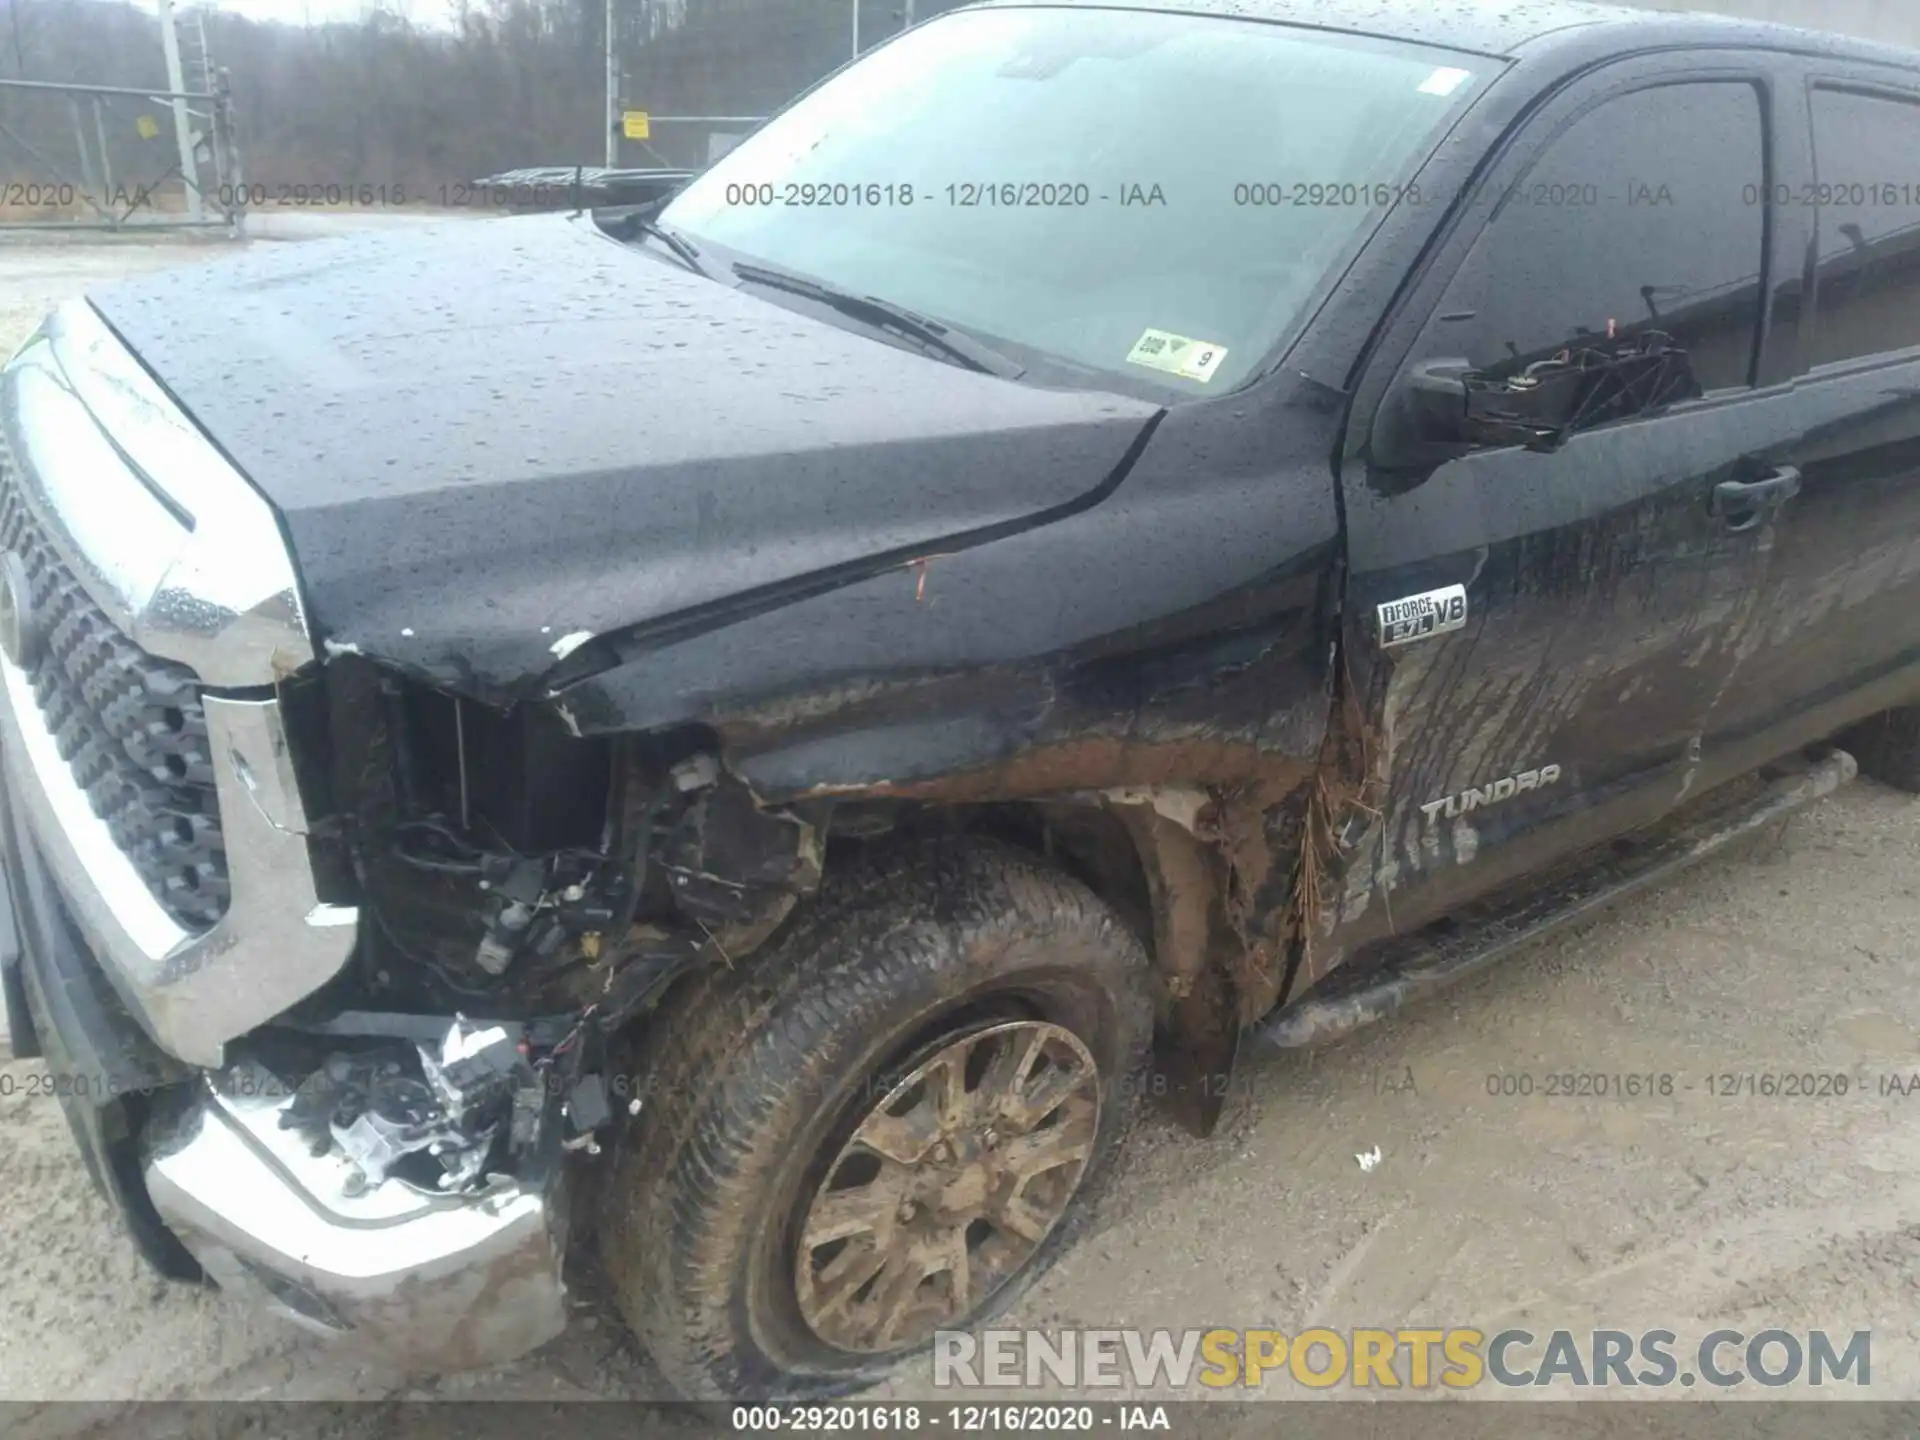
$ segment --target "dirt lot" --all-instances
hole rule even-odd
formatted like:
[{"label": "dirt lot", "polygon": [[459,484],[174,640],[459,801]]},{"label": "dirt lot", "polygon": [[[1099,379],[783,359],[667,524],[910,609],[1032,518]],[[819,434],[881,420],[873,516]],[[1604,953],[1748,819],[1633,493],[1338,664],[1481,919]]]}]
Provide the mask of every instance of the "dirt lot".
[{"label": "dirt lot", "polygon": [[[1025,1301],[1008,1324],[1112,1327],[1450,1325],[1673,1330],[1693,1341],[1714,1328],[1872,1329],[1873,1397],[1920,1396],[1920,1096],[1882,1095],[1879,1077],[1920,1073],[1920,803],[1863,781],[1752,845],[1654,890],[1629,909],[1527,953],[1436,1002],[1321,1054],[1256,1055],[1246,1066],[1217,1138],[1197,1143],[1148,1112],[1100,1229]],[[656,1383],[584,1284],[576,1325],[545,1352],[499,1371],[415,1380],[147,1274],[87,1181],[54,1102],[17,1093],[33,1062],[11,1061],[12,1094],[0,1098],[0,1267],[8,1311],[0,1332],[0,1399],[98,1399],[103,1409],[14,1416],[47,1435],[110,1418],[115,1403],[137,1398],[564,1397],[650,1395]],[[48,304],[119,274],[205,258],[205,244],[0,246],[0,349],[10,348]],[[1671,1098],[1492,1097],[1488,1079],[1562,1073],[1673,1073]],[[1715,1097],[1709,1075],[1813,1071],[1849,1077],[1846,1098]],[[888,1387],[896,1395],[931,1394],[925,1365]],[[1379,1149],[1371,1171],[1354,1157]]]}]

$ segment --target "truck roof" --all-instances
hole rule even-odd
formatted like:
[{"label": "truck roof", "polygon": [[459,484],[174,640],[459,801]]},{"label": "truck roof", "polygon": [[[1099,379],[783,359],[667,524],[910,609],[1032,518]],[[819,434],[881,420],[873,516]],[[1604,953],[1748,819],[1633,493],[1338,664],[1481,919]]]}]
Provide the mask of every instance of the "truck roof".
[{"label": "truck roof", "polygon": [[1920,68],[1920,51],[1795,26],[1699,12],[1656,11],[1574,0],[988,0],[989,5],[1059,4],[1212,14],[1332,31],[1388,37],[1505,58],[1520,58],[1523,53],[1565,47],[1603,54],[1672,45],[1748,45]]}]

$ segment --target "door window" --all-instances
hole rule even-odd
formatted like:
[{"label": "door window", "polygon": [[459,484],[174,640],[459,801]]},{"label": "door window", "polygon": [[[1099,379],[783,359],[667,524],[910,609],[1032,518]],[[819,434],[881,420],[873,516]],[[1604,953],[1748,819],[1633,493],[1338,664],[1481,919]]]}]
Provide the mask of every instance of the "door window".
[{"label": "door window", "polygon": [[1819,256],[1814,325],[1806,361],[1811,367],[1920,346],[1920,104],[1882,96],[1819,88],[1812,93],[1817,182],[1805,198],[1819,208]]},{"label": "door window", "polygon": [[1663,85],[1618,96],[1586,112],[1570,123],[1498,201],[1498,207],[1442,303],[1428,353],[1465,354],[1476,368],[1504,378],[1573,346],[1663,331],[1685,350],[1701,391],[1746,386],[1751,377],[1761,307],[1767,178],[1759,91],[1744,80]]}]

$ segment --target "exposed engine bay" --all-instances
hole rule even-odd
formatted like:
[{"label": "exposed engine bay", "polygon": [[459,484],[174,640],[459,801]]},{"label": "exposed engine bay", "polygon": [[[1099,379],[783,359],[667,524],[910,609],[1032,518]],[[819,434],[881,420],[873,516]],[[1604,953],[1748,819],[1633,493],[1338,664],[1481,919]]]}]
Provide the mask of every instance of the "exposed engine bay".
[{"label": "exposed engine bay", "polygon": [[290,1095],[279,1120],[322,1155],[334,1150],[351,1162],[350,1184],[369,1189],[391,1178],[435,1194],[485,1189],[492,1174],[538,1174],[569,1149],[598,1150],[595,1132],[641,1099],[612,1074],[611,1038],[692,967],[751,951],[820,881],[826,801],[812,814],[762,809],[700,732],[617,741],[573,738],[549,711],[523,706],[507,713],[445,695],[354,657],[338,657],[321,675],[284,686],[301,785],[316,821],[310,843],[332,900],[359,906],[362,932],[355,958],[334,982],[249,1041],[230,1082]]}]

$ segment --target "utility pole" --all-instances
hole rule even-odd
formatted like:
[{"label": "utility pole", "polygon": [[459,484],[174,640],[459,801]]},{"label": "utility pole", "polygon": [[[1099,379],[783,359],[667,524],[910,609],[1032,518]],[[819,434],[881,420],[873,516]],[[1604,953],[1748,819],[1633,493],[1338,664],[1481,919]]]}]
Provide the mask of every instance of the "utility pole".
[{"label": "utility pole", "polygon": [[851,16],[851,58],[857,58],[860,51],[860,0],[850,0]]},{"label": "utility pole", "polygon": [[171,0],[157,0],[168,88],[175,95],[170,102],[181,173],[186,186],[186,201],[189,220],[197,223],[203,219],[203,213],[195,148],[186,101],[179,96],[185,89],[183,71]]},{"label": "utility pole", "polygon": [[604,165],[609,170],[616,168],[618,132],[621,121],[619,110],[614,24],[615,16],[614,0],[605,0],[605,105],[606,131]]},{"label": "utility pole", "polygon": [[902,11],[902,29],[911,28],[915,22],[915,0],[903,0]]}]

